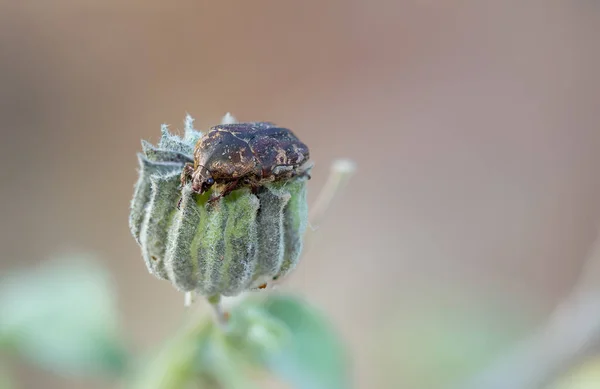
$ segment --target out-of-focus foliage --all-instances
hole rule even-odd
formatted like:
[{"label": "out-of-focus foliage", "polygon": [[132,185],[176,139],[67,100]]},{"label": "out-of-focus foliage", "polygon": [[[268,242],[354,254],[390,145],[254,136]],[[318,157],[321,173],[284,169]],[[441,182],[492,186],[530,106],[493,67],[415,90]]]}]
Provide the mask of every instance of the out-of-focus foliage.
[{"label": "out-of-focus foliage", "polygon": [[15,387],[12,378],[6,368],[6,367],[1,365],[2,360],[1,362],[0,360],[0,389],[12,389]]},{"label": "out-of-focus foliage", "polygon": [[321,314],[301,300],[290,296],[268,295],[262,298],[251,297],[243,301],[232,310],[227,329],[220,328],[209,318],[188,328],[169,342],[155,358],[136,374],[136,378],[131,386],[135,388],[154,389],[181,388],[194,383],[206,388],[240,389],[257,387],[253,381],[253,377],[271,373],[294,388],[303,389],[346,389],[350,387],[345,352],[333,329]]},{"label": "out-of-focus foliage", "polygon": [[33,270],[18,272],[0,278],[0,344],[3,350],[8,350],[45,368],[60,374],[118,374],[124,370],[126,362],[126,351],[119,336],[114,294],[107,273],[87,256],[82,255],[48,262]]},{"label": "out-of-focus foliage", "polygon": [[452,301],[464,301],[464,296],[459,299],[455,292],[449,291],[432,299],[435,303],[419,302],[417,309],[404,311],[401,316],[393,316],[381,321],[385,324],[376,336],[376,355],[381,374],[386,380],[384,387],[395,388],[395,382],[406,382],[412,387],[427,389],[455,387],[491,363],[525,333],[530,323],[526,323],[524,312],[513,312],[506,309],[500,304],[493,306],[488,304],[479,306],[473,301],[468,308],[463,304],[452,303]]},{"label": "out-of-focus foliage", "polygon": [[[258,344],[266,344],[270,343],[277,346],[263,349],[262,358],[267,368],[279,377],[294,384],[294,387],[302,389],[344,389],[349,387],[348,364],[346,351],[337,335],[324,316],[300,299],[290,296],[272,295],[265,299],[259,300],[255,303],[243,304],[239,307],[245,311],[245,315],[250,323],[253,317],[262,317],[270,324],[260,327],[256,327],[248,332],[257,334],[250,338],[270,338],[269,342],[254,342]],[[270,334],[262,333],[263,329],[269,329]]]},{"label": "out-of-focus foliage", "polygon": [[571,370],[558,379],[557,381],[550,385],[548,389],[600,389],[600,357],[596,357]]},{"label": "out-of-focus foliage", "polygon": [[[222,389],[244,389],[258,387],[255,379],[270,373],[297,389],[345,389],[349,388],[345,352],[333,329],[321,314],[302,300],[295,297],[261,293],[243,300],[232,309],[227,328],[220,328],[210,316],[194,319],[147,360],[134,361],[126,352],[123,340],[119,335],[114,296],[107,273],[86,255],[51,261],[34,270],[13,273],[0,279],[0,356],[17,355],[46,369],[62,375],[94,375],[106,373],[124,378],[128,387],[148,389],[171,389],[195,387]],[[0,389],[10,388],[9,372],[0,371]]]}]

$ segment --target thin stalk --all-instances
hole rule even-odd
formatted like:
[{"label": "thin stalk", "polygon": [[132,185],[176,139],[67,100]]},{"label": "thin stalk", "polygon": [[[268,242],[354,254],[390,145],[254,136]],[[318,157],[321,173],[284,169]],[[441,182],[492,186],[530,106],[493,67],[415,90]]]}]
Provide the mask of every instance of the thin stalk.
[{"label": "thin stalk", "polygon": [[326,182],[315,202],[309,216],[310,223],[314,226],[318,226],[322,221],[334,198],[340,193],[356,170],[356,165],[352,160],[341,159],[333,162],[330,169],[330,173]]},{"label": "thin stalk", "polygon": [[309,221],[311,228],[309,230],[305,239],[305,247],[304,254],[309,251],[314,243],[314,230],[317,229],[322,222],[333,201],[342,191],[356,170],[356,165],[353,161],[345,159],[341,159],[333,162],[330,168],[330,172],[325,184],[321,190],[309,214]]},{"label": "thin stalk", "polygon": [[228,319],[227,314],[223,308],[221,301],[221,295],[215,295],[217,296],[212,296],[207,299],[213,308],[214,316],[215,314],[215,319],[217,323],[222,330],[226,330],[227,324]]}]

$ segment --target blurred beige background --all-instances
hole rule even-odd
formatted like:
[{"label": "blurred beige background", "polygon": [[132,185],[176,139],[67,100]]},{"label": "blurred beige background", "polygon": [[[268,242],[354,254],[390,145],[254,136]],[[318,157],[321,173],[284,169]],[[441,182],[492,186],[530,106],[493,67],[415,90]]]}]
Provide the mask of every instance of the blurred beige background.
[{"label": "blurred beige background", "polygon": [[[4,1],[0,1],[0,160],[2,184],[0,195],[0,271],[33,265],[53,254],[77,249],[95,251],[114,275],[125,331],[138,351],[156,346],[177,327],[183,311],[181,294],[148,274],[127,225],[128,207],[135,179],[140,138],[157,141],[161,122],[181,130],[186,111],[196,117],[199,130],[217,123],[228,110],[244,121],[270,120],[293,129],[311,148],[316,165],[310,187],[312,200],[324,182],[330,161],[339,157],[351,157],[360,169],[319,230],[319,246],[306,258],[283,288],[301,293],[328,312],[352,351],[358,387],[401,387],[402,378],[382,378],[378,335],[405,314],[418,315],[422,306],[461,307],[461,312],[471,312],[471,307],[498,304],[531,325],[543,320],[558,300],[571,288],[596,231],[600,209],[599,53],[600,5],[593,1],[357,1],[129,1]],[[23,366],[18,375],[23,388],[83,387],[82,381],[62,379]],[[474,307],[472,320],[480,320]]]}]

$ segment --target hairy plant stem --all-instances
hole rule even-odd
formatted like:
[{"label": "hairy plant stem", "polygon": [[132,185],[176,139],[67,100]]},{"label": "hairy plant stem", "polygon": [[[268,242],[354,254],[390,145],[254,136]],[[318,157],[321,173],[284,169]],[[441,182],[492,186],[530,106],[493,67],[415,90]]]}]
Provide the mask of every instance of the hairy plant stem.
[{"label": "hairy plant stem", "polygon": [[215,317],[216,322],[222,330],[227,330],[227,314],[224,310],[221,302],[221,298],[220,294],[215,296],[208,297],[208,300],[212,307]]}]

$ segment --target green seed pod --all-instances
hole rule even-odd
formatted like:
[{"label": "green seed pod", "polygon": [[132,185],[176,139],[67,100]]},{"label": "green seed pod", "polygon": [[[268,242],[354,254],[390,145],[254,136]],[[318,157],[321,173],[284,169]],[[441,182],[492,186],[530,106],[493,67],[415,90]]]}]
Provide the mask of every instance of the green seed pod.
[{"label": "green seed pod", "polygon": [[[129,221],[132,234],[140,246],[148,271],[159,278],[168,280],[180,291],[193,291],[206,296],[234,296],[246,290],[257,288],[288,273],[296,266],[301,254],[303,236],[307,226],[306,180],[308,174],[290,174],[288,169],[285,176],[274,178],[248,186],[239,186],[230,193],[217,185],[200,194],[190,182],[181,189],[181,176],[187,164],[194,162],[194,152],[202,134],[192,128],[192,119],[188,117],[186,121],[185,137],[172,136],[164,125],[157,147],[142,141],[143,154],[139,156],[140,170],[132,201]],[[305,163],[303,173],[308,173],[311,166]]]}]

